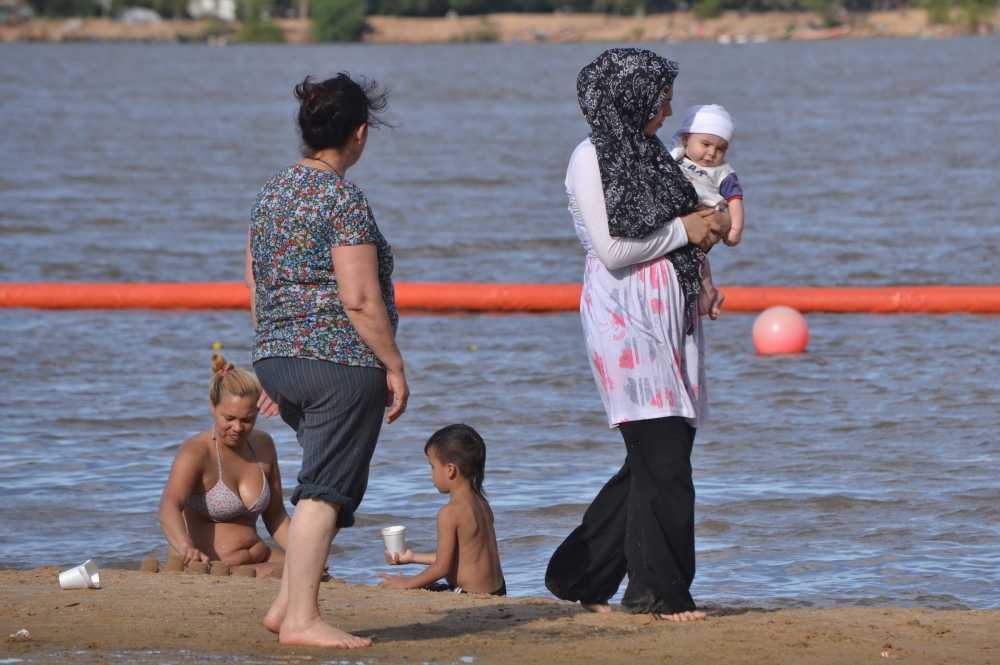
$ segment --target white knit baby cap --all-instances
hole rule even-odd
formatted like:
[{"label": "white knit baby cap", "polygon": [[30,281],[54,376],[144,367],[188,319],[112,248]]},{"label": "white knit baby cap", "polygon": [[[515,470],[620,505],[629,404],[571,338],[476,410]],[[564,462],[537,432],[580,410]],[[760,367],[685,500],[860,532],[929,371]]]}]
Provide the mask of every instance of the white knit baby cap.
[{"label": "white knit baby cap", "polygon": [[723,106],[714,104],[693,106],[687,111],[680,126],[673,135],[669,148],[670,155],[676,160],[680,160],[685,152],[682,138],[682,134],[702,133],[716,135],[731,143],[735,137],[735,127],[730,116]]}]

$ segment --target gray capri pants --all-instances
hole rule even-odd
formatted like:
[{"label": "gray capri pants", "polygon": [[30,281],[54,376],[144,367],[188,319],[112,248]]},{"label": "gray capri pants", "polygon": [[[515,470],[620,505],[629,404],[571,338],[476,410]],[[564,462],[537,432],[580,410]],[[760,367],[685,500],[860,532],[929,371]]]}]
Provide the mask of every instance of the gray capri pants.
[{"label": "gray capri pants", "polygon": [[367,488],[369,468],[383,420],[387,390],[385,370],[377,368],[346,365],[324,360],[292,357],[273,357],[259,360],[254,365],[255,372],[264,390],[278,406],[281,419],[294,429],[303,451],[302,467],[291,500],[293,506],[302,498],[315,498],[340,506],[336,528],[353,527],[355,514]]}]

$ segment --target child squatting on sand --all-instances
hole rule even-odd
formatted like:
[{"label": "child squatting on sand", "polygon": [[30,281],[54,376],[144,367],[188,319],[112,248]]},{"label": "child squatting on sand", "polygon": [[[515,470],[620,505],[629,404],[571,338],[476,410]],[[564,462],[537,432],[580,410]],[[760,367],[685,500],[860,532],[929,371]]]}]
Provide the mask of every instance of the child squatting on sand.
[{"label": "child squatting on sand", "polygon": [[[700,105],[689,108],[680,126],[672,138],[669,151],[697,192],[700,204],[722,210],[728,210],[731,220],[731,228],[722,241],[731,248],[740,242],[744,221],[743,192],[735,171],[725,160],[726,153],[735,136],[735,128],[729,113],[721,105]],[[699,301],[699,313],[714,320],[719,316],[723,297],[714,287],[709,264],[706,256],[705,269]]]},{"label": "child squatting on sand", "polygon": [[[463,424],[454,424],[439,430],[430,437],[424,449],[431,467],[432,481],[439,492],[450,495],[449,500],[439,511],[437,517],[437,552],[422,554],[407,550],[402,554],[385,552],[387,562],[392,565],[415,563],[428,565],[424,571],[410,578],[382,573],[382,585],[407,589],[425,588],[435,591],[451,591],[463,593],[486,593],[498,596],[506,596],[506,586],[501,567],[494,528],[494,516],[482,490],[486,451],[484,441],[473,428]],[[446,584],[434,584],[444,577]]]}]

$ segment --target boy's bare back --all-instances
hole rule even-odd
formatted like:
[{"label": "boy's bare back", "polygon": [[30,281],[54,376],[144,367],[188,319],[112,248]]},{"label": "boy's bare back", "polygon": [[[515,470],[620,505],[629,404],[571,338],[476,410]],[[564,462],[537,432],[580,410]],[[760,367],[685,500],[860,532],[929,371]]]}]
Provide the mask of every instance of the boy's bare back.
[{"label": "boy's bare back", "polygon": [[429,566],[422,572],[409,578],[382,573],[383,584],[396,588],[422,588],[444,578],[450,586],[467,592],[506,595],[506,591],[494,529],[494,516],[482,490],[485,462],[485,443],[476,431],[463,423],[442,428],[432,436],[424,449],[431,467],[431,477],[437,491],[450,495],[449,502],[439,510],[437,518],[437,550],[433,553],[415,553],[409,550],[402,553],[385,551],[388,564],[420,563]]},{"label": "boy's bare back", "polygon": [[471,593],[494,593],[504,585],[504,581],[494,528],[494,516],[488,503],[472,491],[452,493],[449,502],[438,512],[438,552],[448,547],[443,538],[455,541],[455,557],[446,577],[448,583]]}]

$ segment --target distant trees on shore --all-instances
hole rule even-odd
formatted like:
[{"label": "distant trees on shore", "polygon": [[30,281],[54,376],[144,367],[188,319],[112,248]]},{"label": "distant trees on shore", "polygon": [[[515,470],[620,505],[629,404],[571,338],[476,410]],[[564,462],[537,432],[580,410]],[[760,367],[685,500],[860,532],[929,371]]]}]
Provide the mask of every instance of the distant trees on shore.
[{"label": "distant trees on shore", "polygon": [[[984,17],[994,14],[999,0],[237,0],[241,7],[240,16],[246,19],[299,16],[304,5],[316,23],[316,37],[325,41],[344,41],[358,38],[364,25],[363,17],[367,15],[386,15],[440,17],[453,12],[463,16],[505,12],[588,12],[621,14],[674,12],[691,10],[700,19],[715,17],[728,9],[749,12],[812,10],[819,12],[827,23],[836,25],[838,16],[848,13],[921,7],[927,9],[930,23],[948,23],[953,8],[960,6],[969,17]],[[38,16],[118,16],[126,7],[147,7],[167,18],[187,18],[188,0],[21,0],[31,5]]]}]

